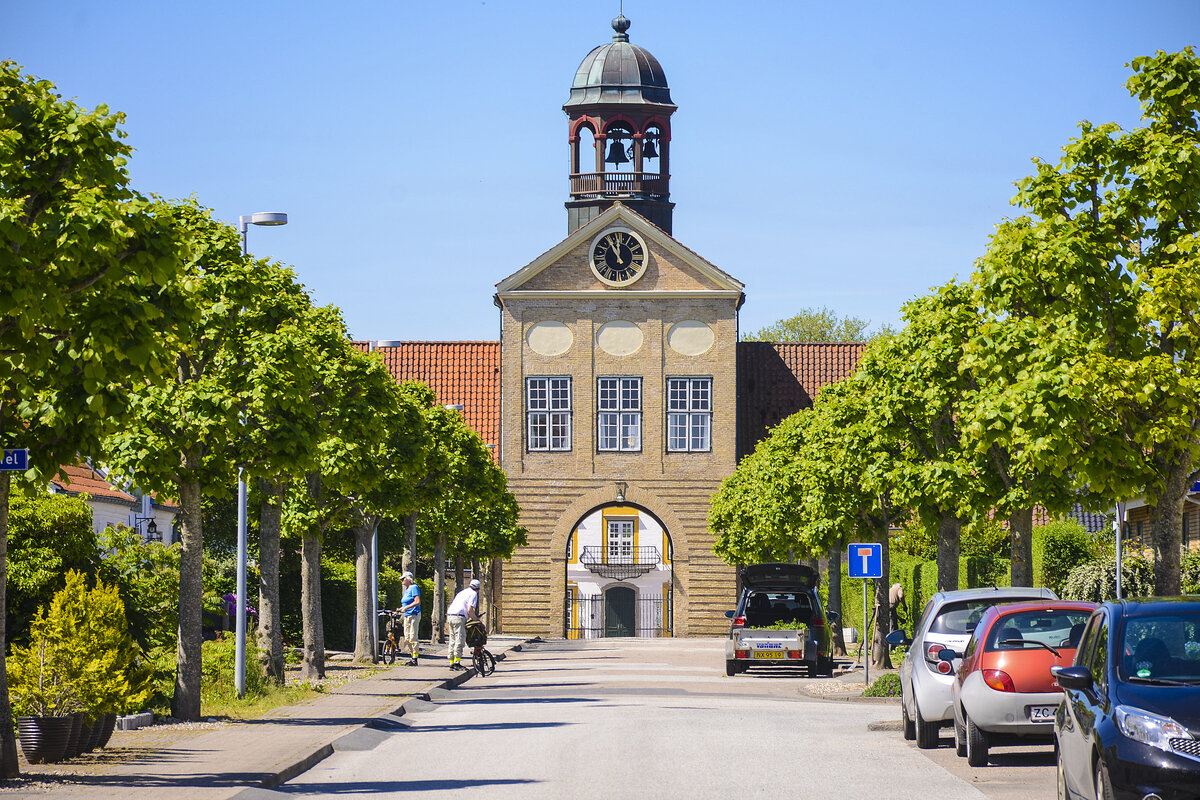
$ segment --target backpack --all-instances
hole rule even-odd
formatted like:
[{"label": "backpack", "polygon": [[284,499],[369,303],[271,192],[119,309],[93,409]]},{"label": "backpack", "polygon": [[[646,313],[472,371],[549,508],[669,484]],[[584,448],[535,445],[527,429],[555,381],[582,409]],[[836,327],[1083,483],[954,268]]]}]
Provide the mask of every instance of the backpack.
[{"label": "backpack", "polygon": [[487,633],[486,628],[482,622],[470,620],[466,623],[465,630],[465,642],[467,646],[472,647],[485,645],[487,641]]}]

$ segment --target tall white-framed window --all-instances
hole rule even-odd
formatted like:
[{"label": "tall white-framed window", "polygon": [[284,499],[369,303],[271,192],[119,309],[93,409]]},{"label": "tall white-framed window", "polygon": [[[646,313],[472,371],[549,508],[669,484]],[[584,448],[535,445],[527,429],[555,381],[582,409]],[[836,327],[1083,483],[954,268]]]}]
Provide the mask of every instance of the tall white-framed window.
[{"label": "tall white-framed window", "polygon": [[615,519],[611,518],[606,520],[607,524],[606,541],[606,564],[634,564],[634,541],[635,519]]},{"label": "tall white-framed window", "polygon": [[642,377],[603,377],[598,379],[597,448],[601,451],[640,451],[642,444]]},{"label": "tall white-framed window", "polygon": [[526,381],[527,389],[527,449],[531,451],[569,451],[571,447],[571,377],[528,377]]},{"label": "tall white-framed window", "polygon": [[667,450],[673,452],[711,452],[712,408],[712,377],[699,378],[668,378]]}]

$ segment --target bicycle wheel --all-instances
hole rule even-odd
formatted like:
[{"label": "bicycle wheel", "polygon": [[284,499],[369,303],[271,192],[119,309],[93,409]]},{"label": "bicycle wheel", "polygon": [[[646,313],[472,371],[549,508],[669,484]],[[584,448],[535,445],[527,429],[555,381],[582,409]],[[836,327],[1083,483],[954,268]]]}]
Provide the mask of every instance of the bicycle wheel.
[{"label": "bicycle wheel", "polygon": [[496,667],[496,661],[493,655],[488,651],[481,647],[473,654],[474,665],[477,672],[480,676],[487,676],[493,673]]},{"label": "bicycle wheel", "polygon": [[387,664],[391,665],[395,661],[397,653],[397,647],[395,643],[389,639],[384,642],[382,652],[382,661]]}]

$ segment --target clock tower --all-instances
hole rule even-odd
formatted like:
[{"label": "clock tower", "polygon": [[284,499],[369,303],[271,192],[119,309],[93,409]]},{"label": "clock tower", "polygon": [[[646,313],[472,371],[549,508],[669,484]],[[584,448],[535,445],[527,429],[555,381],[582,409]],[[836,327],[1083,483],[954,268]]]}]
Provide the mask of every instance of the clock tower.
[{"label": "clock tower", "polygon": [[610,43],[596,47],[583,60],[575,75],[568,101],[562,106],[569,118],[570,198],[565,204],[568,211],[568,233],[573,233],[619,201],[670,235],[672,231],[672,208],[669,190],[670,119],[675,109],[662,67],[652,53],[629,42],[630,21],[621,14],[611,22],[614,34]]}]

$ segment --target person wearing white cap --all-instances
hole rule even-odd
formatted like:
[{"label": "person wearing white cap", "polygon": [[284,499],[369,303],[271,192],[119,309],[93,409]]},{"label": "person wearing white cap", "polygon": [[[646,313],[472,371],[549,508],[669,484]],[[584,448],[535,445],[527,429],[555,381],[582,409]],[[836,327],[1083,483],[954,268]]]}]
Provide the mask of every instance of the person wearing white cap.
[{"label": "person wearing white cap", "polygon": [[418,632],[421,615],[421,605],[420,590],[412,573],[405,571],[402,575],[402,583],[404,590],[400,610],[403,616],[404,642],[412,654],[406,665],[417,666],[419,654],[418,645]]},{"label": "person wearing white cap", "polygon": [[481,583],[476,579],[472,579],[468,587],[456,594],[447,610],[447,615],[450,628],[449,661],[451,671],[458,671],[466,669],[460,664],[465,643],[465,627],[467,619],[478,620],[476,610],[478,602],[478,590]]}]

